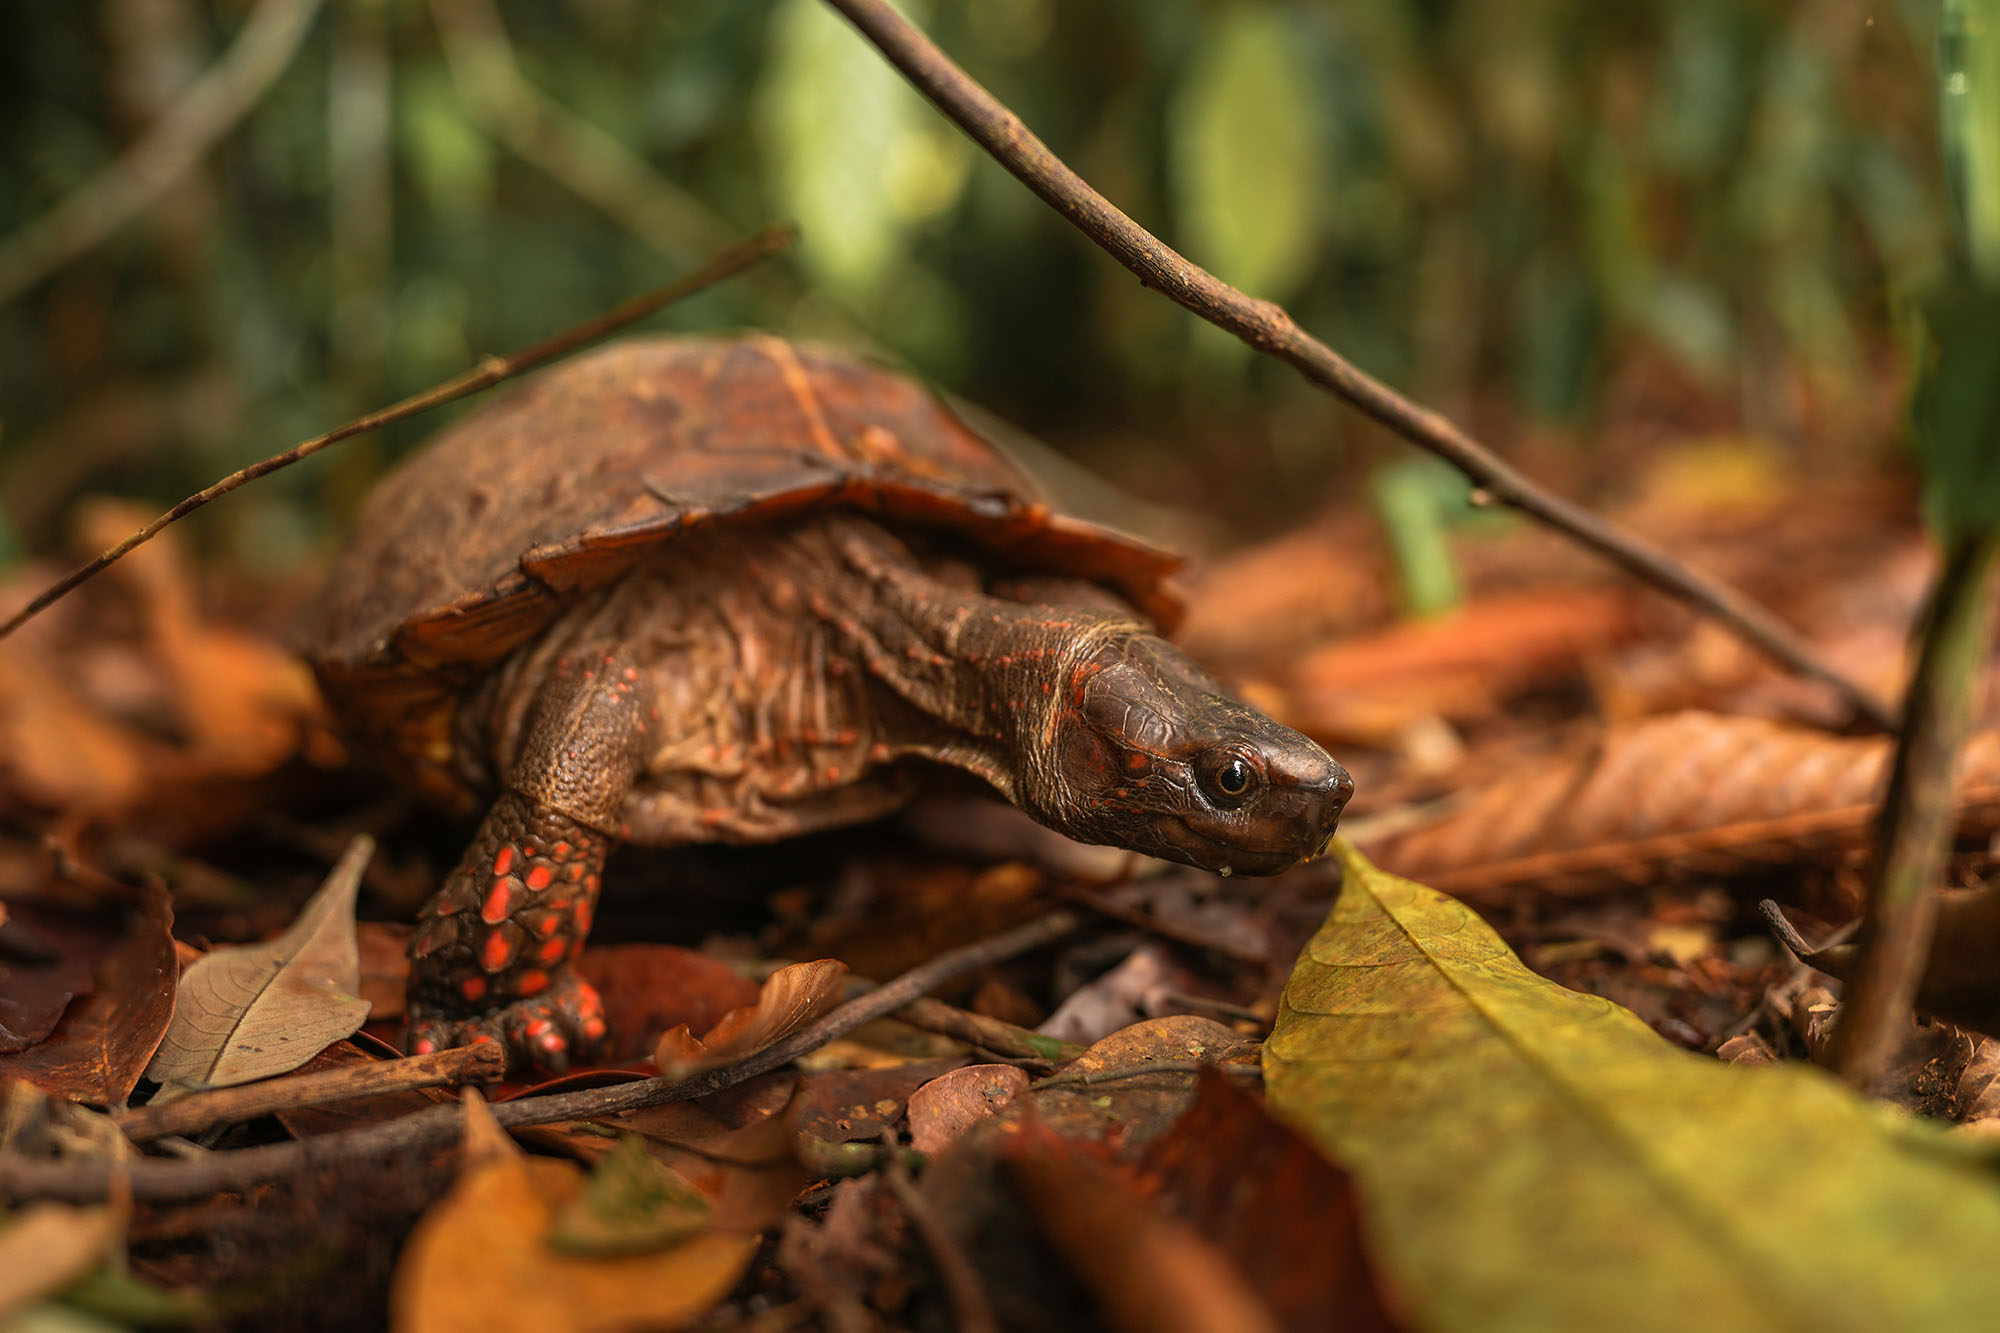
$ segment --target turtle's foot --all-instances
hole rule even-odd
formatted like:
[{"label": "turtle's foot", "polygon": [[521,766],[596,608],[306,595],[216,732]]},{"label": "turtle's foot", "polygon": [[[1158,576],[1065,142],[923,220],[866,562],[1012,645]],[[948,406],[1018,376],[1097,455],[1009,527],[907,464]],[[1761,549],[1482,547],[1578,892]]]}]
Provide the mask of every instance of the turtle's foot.
[{"label": "turtle's foot", "polygon": [[495,1041],[505,1050],[509,1073],[536,1072],[558,1076],[601,1044],[607,1031],[602,1002],[595,989],[571,972],[565,971],[540,992],[487,1011],[449,1013],[413,1002],[404,1047],[413,1054],[427,1054],[437,1050]]}]

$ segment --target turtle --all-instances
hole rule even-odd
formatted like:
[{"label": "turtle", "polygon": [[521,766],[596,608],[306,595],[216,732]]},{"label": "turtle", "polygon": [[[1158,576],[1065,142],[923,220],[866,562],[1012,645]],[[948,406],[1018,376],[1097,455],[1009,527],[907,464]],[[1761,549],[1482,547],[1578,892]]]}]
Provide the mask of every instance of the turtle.
[{"label": "turtle", "polygon": [[449,427],[377,483],[332,571],[307,651],[334,711],[425,796],[479,823],[465,854],[420,912],[410,944],[407,1048],[417,1053],[484,1040],[502,1044],[511,1068],[561,1071],[606,1036],[602,1001],[571,967],[590,929],[605,858],[615,844],[757,843],[883,816],[955,769],[1061,833],[1226,873],[1273,874],[1325,850],[1353,783],[1316,742],[1241,703],[1165,637],[1179,614],[1170,552],[1050,508],[1021,469],[917,382],[855,356],[764,336],[660,336],[619,340],[558,365]]}]

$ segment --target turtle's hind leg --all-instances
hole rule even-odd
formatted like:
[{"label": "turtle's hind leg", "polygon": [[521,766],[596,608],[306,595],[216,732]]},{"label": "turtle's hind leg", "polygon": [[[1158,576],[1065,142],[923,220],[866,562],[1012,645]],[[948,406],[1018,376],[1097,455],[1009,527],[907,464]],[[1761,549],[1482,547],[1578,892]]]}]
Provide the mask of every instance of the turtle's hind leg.
[{"label": "turtle's hind leg", "polygon": [[597,994],[570,967],[589,932],[605,857],[614,839],[623,802],[642,760],[650,718],[634,690],[639,674],[614,656],[595,656],[583,667],[573,655],[551,671],[533,706],[525,740],[505,786],[457,867],[422,910],[411,946],[408,1048],[415,1053],[491,1040],[507,1049],[509,1069],[537,1068],[558,1073],[605,1036],[604,1010]]}]

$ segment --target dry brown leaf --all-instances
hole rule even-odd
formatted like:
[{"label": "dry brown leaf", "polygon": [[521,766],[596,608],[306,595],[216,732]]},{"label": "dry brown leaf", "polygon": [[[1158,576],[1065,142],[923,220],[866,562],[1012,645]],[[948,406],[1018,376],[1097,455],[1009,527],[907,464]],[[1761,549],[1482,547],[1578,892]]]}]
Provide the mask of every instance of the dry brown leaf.
[{"label": "dry brown leaf", "polygon": [[1153,1065],[1218,1064],[1255,1052],[1258,1043],[1211,1019],[1185,1014],[1146,1020],[1110,1034],[1058,1071],[1085,1080],[1078,1084],[1055,1084],[1034,1093],[1037,1112],[1063,1138],[1074,1140],[1102,1139],[1135,1147],[1168,1128],[1195,1099],[1193,1076],[1181,1070],[1152,1070]]},{"label": "dry brown leaf", "polygon": [[973,1126],[996,1115],[1006,1105],[1027,1091],[1030,1080],[1025,1070],[1011,1065],[981,1064],[948,1072],[914,1091],[907,1102],[913,1148],[929,1156],[942,1151]]},{"label": "dry brown leaf", "polygon": [[163,887],[155,885],[141,891],[136,918],[120,943],[93,963],[90,992],[71,1003],[49,1035],[38,1044],[0,1057],[0,1077],[27,1081],[53,1096],[111,1106],[125,1102],[161,1041],[173,1011],[177,966],[171,897]]},{"label": "dry brown leaf", "polygon": [[1228,1258],[1283,1326],[1293,1333],[1363,1333],[1403,1327],[1382,1287],[1363,1238],[1361,1213],[1352,1179],[1289,1127],[1271,1116],[1262,1101],[1214,1071],[1200,1074],[1196,1103],[1164,1134],[1145,1146],[1133,1168],[1156,1202],[1183,1221]]},{"label": "dry brown leaf", "polygon": [[1133,1189],[1032,1118],[1022,1122],[1004,1139],[1003,1156],[1011,1182],[1066,1264],[1092,1290],[1109,1325],[1126,1333],[1205,1333],[1224,1329],[1237,1333],[1279,1333],[1279,1326],[1237,1269],[1186,1225],[1154,1213]]},{"label": "dry brown leaf", "polygon": [[570,1256],[552,1249],[547,1240],[555,1219],[585,1188],[585,1173],[571,1162],[525,1155],[504,1135],[475,1093],[467,1098],[466,1161],[452,1191],[420,1219],[400,1258],[390,1297],[394,1327],[404,1333],[582,1333],[639,1326],[663,1331],[686,1326],[702,1316],[733,1288],[758,1248],[757,1235],[708,1232],[666,1251],[606,1258]]},{"label": "dry brown leaf", "polygon": [[1290,698],[1295,722],[1314,734],[1341,735],[1360,724],[1374,730],[1406,726],[1421,718],[1441,715],[1460,719],[1484,716],[1509,696],[1633,639],[1640,632],[1633,598],[1623,591],[1588,588],[1558,588],[1529,593],[1495,594],[1436,618],[1394,624],[1367,636],[1332,643],[1305,656],[1286,676],[1280,689]]},{"label": "dry brown leaf", "polygon": [[757,1003],[729,1011],[703,1038],[695,1038],[684,1023],[661,1035],[654,1052],[662,1076],[680,1078],[746,1057],[765,1049],[823,1014],[839,1002],[847,967],[837,960],[824,959],[787,966],[766,979]]},{"label": "dry brown leaf", "polygon": [[291,927],[276,939],[255,946],[218,948],[189,968],[180,981],[177,1010],[146,1076],[164,1085],[160,1100],[199,1088],[227,1086],[294,1070],[330,1044],[352,1035],[367,1018],[369,1005],[356,994],[360,979],[353,909],[362,872],[373,849],[372,839],[357,837]]},{"label": "dry brown leaf", "polygon": [[[1846,738],[1760,719],[1685,712],[1613,729],[1584,752],[1504,777],[1469,793],[1433,821],[1356,843],[1385,868],[1465,898],[1497,897],[1519,886],[1560,894],[1587,894],[1673,874],[1736,872],[1759,864],[1860,850],[1871,825],[1890,743],[1884,738]],[[2000,733],[1986,732],[1968,742],[1961,759],[1961,831],[1986,835],[2000,827]]]}]

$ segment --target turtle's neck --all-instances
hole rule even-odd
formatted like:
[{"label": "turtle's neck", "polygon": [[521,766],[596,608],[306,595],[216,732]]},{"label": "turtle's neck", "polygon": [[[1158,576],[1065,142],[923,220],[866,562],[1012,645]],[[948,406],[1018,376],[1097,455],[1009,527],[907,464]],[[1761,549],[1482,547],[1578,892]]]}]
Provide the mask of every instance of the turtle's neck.
[{"label": "turtle's neck", "polygon": [[849,655],[886,695],[879,711],[880,739],[896,757],[922,757],[971,773],[1026,809],[1053,778],[1053,722],[1068,683],[1081,666],[1115,638],[1151,631],[1127,608],[1095,585],[1061,579],[1037,580],[1023,601],[991,594],[927,569],[909,556],[896,539],[866,520],[839,518],[827,525],[850,585],[813,608]]}]

